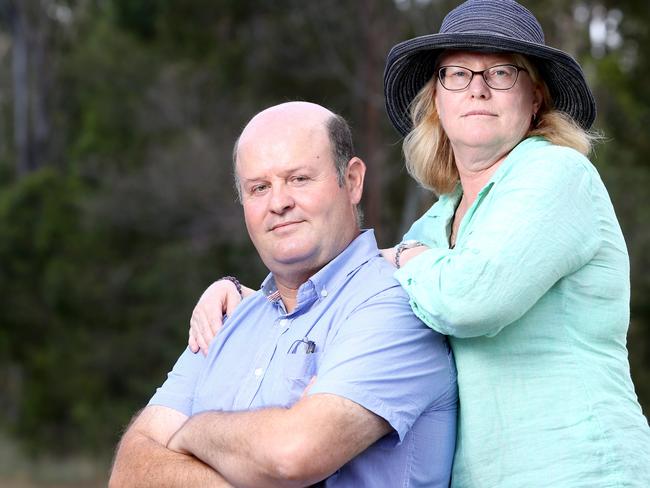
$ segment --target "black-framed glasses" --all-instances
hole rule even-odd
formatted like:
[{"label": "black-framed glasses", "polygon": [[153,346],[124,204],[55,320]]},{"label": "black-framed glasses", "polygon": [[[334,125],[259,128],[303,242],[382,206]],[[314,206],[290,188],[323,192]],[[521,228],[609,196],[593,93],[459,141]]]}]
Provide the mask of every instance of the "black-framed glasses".
[{"label": "black-framed glasses", "polygon": [[458,66],[443,66],[439,68],[437,74],[441,84],[446,89],[450,91],[460,91],[466,89],[470,84],[475,74],[481,75],[488,87],[497,90],[509,90],[515,85],[520,71],[526,71],[526,68],[508,64],[503,64],[490,67],[481,71],[474,71],[464,67]]}]

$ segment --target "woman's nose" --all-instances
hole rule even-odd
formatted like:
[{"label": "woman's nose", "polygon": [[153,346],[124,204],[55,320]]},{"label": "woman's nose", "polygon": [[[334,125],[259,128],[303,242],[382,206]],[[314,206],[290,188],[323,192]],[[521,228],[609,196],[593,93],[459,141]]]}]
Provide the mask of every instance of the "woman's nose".
[{"label": "woman's nose", "polygon": [[475,74],[470,82],[468,89],[470,93],[473,97],[486,98],[490,97],[490,89],[482,75],[483,74]]}]

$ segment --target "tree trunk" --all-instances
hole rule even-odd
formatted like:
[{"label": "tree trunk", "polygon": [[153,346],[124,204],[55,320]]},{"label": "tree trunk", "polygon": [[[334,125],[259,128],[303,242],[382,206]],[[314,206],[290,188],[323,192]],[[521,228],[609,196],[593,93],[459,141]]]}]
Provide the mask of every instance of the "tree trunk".
[{"label": "tree trunk", "polygon": [[48,106],[51,81],[49,46],[51,39],[51,22],[40,2],[15,0],[6,3],[3,7],[12,35],[12,70],[14,113],[14,136],[16,175],[20,177],[46,164],[48,157],[49,140],[51,131]]},{"label": "tree trunk", "polygon": [[421,187],[413,178],[409,178],[407,183],[408,187],[406,192],[405,201],[402,211],[401,216],[397,239],[400,239],[409,229],[415,220],[420,217],[423,210],[428,205],[432,204],[435,200],[435,196],[432,192]]},{"label": "tree trunk", "polygon": [[366,152],[367,162],[369,168],[366,177],[365,202],[365,226],[374,228],[378,236],[381,236],[382,177],[384,169],[384,162],[379,145],[381,138],[381,133],[380,121],[383,114],[375,102],[378,99],[382,99],[382,91],[381,78],[377,75],[382,71],[381,56],[376,50],[382,49],[383,45],[378,38],[378,23],[374,21],[377,17],[375,10],[374,0],[363,0],[360,6],[362,19],[361,26],[363,39],[364,55],[361,60],[361,78],[363,82],[364,93],[361,99],[363,104],[363,124],[361,135]]},{"label": "tree trunk", "polygon": [[32,81],[31,116],[31,144],[30,153],[32,170],[37,169],[48,163],[49,153],[48,149],[50,136],[49,99],[51,84],[51,57],[48,50],[51,39],[51,23],[42,7],[34,11],[35,28],[31,40],[31,46],[30,69]]},{"label": "tree trunk", "polygon": [[8,7],[8,18],[13,36],[12,59],[13,95],[14,108],[13,112],[14,122],[14,136],[16,167],[16,173],[19,178],[28,173],[32,167],[29,134],[29,94],[28,31],[25,6],[22,2],[12,2]]}]

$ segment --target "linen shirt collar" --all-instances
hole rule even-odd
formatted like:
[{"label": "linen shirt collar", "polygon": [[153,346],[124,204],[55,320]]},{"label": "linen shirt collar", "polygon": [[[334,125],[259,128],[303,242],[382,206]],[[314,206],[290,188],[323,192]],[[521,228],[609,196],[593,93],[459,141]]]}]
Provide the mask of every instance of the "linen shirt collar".
[{"label": "linen shirt collar", "polygon": [[[496,184],[509,174],[512,168],[522,156],[535,147],[542,147],[551,144],[545,138],[537,136],[524,139],[516,146],[511,150],[502,163],[492,176],[486,185],[479,191],[478,196],[479,200],[487,194],[492,188]],[[431,208],[427,215],[434,217],[448,218],[454,214],[463,193],[460,181],[452,192],[440,195],[439,200],[440,204]]]},{"label": "linen shirt collar", "polygon": [[505,176],[509,174],[512,168],[522,156],[527,155],[529,151],[537,147],[541,147],[550,145],[550,142],[544,138],[539,136],[534,136],[522,140],[518,145],[514,147],[506,157],[503,162],[485,186],[479,193],[479,195],[488,191],[495,184],[502,180]]}]

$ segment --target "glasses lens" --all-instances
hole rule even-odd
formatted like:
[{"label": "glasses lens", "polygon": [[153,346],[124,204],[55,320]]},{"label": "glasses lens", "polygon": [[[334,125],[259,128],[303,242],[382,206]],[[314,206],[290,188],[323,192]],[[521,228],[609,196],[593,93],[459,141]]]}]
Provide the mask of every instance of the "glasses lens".
[{"label": "glasses lens", "polygon": [[483,73],[486,81],[489,86],[495,89],[505,90],[512,88],[517,78],[517,68],[510,65],[498,65],[490,68]]},{"label": "glasses lens", "polygon": [[449,67],[444,67],[439,70],[439,79],[444,87],[449,90],[461,90],[468,86],[472,77],[472,72],[465,68],[453,66],[447,66]]}]

